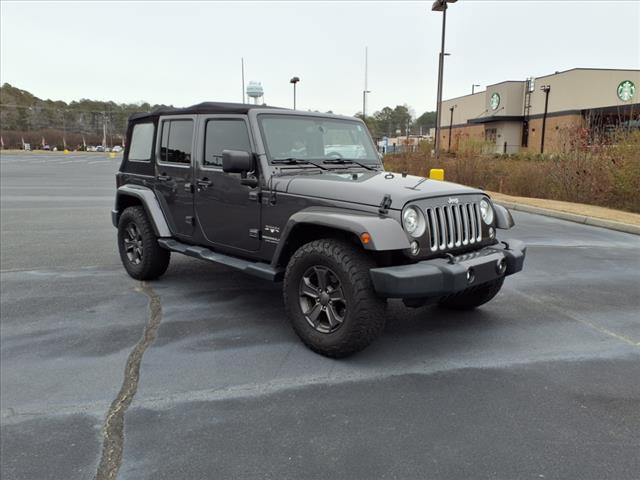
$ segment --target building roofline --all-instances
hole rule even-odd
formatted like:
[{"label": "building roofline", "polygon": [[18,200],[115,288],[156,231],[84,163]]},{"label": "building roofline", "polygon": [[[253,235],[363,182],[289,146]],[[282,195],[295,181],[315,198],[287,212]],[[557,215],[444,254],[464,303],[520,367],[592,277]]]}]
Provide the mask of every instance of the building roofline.
[{"label": "building roofline", "polygon": [[481,90],[483,91],[472,93],[474,94],[467,94],[447,99],[443,99],[443,104],[444,102],[448,102],[450,101],[473,96],[486,93],[486,90]]},{"label": "building roofline", "polygon": [[487,87],[491,87],[507,83],[526,83],[526,80],[505,80],[507,81],[503,81],[492,84],[487,85]]},{"label": "building roofline", "polygon": [[578,67],[573,68],[561,71],[557,71],[553,73],[535,77],[533,78],[537,79],[544,78],[556,75],[564,74],[570,72],[577,70],[602,71],[620,71],[618,72],[627,71],[636,72],[640,73],[640,69],[626,68],[600,68]]}]

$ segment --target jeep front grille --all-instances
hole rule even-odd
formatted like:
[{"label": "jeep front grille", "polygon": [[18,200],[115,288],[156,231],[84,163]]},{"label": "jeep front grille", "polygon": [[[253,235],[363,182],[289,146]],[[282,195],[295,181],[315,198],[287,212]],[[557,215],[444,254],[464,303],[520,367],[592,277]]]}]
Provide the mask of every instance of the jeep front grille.
[{"label": "jeep front grille", "polygon": [[482,235],[482,228],[479,205],[476,203],[465,203],[427,208],[425,211],[429,230],[430,248],[433,252],[446,250],[472,244],[481,241]]}]

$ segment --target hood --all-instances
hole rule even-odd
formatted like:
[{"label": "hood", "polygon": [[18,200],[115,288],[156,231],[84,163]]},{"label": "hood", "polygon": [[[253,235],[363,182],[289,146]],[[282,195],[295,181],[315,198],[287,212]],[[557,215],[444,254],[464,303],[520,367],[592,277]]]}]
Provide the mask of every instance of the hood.
[{"label": "hood", "polygon": [[382,171],[350,172],[331,171],[311,174],[303,173],[293,176],[276,177],[274,187],[281,192],[310,197],[314,197],[375,206],[379,206],[386,194],[390,195],[392,201],[390,209],[402,209],[406,203],[413,200],[442,196],[484,193],[480,190],[449,182],[439,181],[411,175],[404,176],[400,174]]}]

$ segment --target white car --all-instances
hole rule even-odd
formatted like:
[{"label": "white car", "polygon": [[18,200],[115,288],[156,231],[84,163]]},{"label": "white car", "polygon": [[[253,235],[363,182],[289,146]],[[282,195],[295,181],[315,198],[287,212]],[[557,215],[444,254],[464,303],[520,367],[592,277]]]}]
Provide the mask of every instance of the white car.
[{"label": "white car", "polygon": [[121,153],[123,151],[123,147],[119,145],[114,145],[111,151],[115,153]]},{"label": "white car", "polygon": [[361,145],[325,145],[325,155],[329,157],[341,158],[350,159],[355,159],[362,158],[366,157],[366,153],[364,149]]}]

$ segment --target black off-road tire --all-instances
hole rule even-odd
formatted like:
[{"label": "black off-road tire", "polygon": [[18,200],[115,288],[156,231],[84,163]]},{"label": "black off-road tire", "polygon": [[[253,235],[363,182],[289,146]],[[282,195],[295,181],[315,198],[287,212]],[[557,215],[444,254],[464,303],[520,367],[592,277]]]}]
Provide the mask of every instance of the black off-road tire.
[{"label": "black off-road tire", "polygon": [[[375,340],[384,330],[385,320],[385,306],[383,300],[376,296],[370,279],[369,270],[375,266],[373,259],[364,252],[346,241],[328,238],[314,241],[301,246],[290,259],[285,274],[283,290],[285,307],[293,328],[302,341],[312,350],[322,355],[333,358],[342,358],[362,350]],[[300,289],[304,274],[315,267],[330,269],[340,283],[345,301],[343,320],[339,327],[334,331],[322,333],[310,325],[302,310]]]},{"label": "black off-road tire", "polygon": [[470,289],[449,297],[439,302],[439,305],[445,308],[453,310],[471,310],[488,302],[496,296],[500,290],[504,282],[504,276],[491,282]]},{"label": "black off-road tire", "polygon": [[[156,279],[165,273],[169,265],[170,259],[170,251],[164,249],[159,246],[156,236],[143,206],[133,206],[125,209],[121,215],[118,224],[118,244],[120,256],[124,267],[129,275],[133,278],[139,280],[152,280]],[[138,233],[142,248],[138,264],[129,258],[125,238],[130,241],[130,236],[127,230],[131,228],[132,224]]]}]

